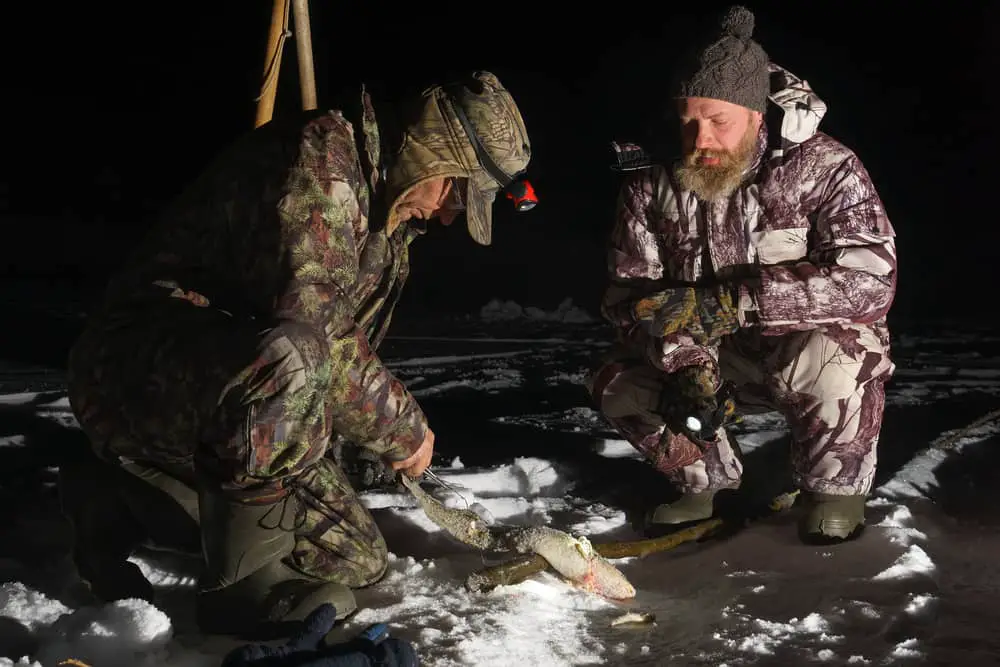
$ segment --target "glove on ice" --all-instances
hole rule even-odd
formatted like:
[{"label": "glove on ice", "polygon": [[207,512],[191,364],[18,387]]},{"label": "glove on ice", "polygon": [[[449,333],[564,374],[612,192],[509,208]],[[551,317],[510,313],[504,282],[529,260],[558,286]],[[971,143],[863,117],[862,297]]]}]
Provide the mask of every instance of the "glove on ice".
[{"label": "glove on ice", "polygon": [[304,621],[302,630],[282,645],[247,644],[231,651],[223,661],[222,667],[419,667],[420,663],[412,644],[403,639],[388,637],[385,624],[375,624],[352,640],[330,646],[326,645],[324,638],[335,624],[337,612],[332,604],[326,603],[316,608]]}]

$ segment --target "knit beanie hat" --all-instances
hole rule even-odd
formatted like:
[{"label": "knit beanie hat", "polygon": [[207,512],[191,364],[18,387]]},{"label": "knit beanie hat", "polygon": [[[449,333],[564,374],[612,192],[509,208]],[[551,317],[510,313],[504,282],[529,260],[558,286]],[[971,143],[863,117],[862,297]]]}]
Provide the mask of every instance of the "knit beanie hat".
[{"label": "knit beanie hat", "polygon": [[769,89],[768,56],[759,44],[751,39],[754,26],[754,14],[746,8],[738,5],[728,9],[721,23],[721,33],[706,45],[702,45],[689,54],[676,72],[675,98],[688,97],[701,97],[723,100],[764,113]]}]

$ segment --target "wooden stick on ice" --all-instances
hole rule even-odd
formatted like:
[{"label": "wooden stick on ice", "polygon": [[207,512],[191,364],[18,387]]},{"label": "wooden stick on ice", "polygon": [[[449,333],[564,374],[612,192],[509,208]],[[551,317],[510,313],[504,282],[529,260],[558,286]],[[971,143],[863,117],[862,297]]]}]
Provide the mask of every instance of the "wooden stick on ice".
[{"label": "wooden stick on ice", "polygon": [[[625,542],[596,543],[592,544],[595,551],[604,558],[644,557],[650,554],[669,550],[685,543],[699,539],[721,526],[724,521],[717,519],[708,519],[683,530],[656,538]],[[466,587],[475,592],[486,592],[500,585],[514,585],[548,568],[549,564],[544,558],[538,555],[530,555],[516,558],[471,574],[466,581]]]},{"label": "wooden stick on ice", "polygon": [[[710,518],[684,529],[660,537],[626,542],[592,543],[594,550],[604,558],[644,557],[651,554],[666,551],[686,543],[700,539],[725,524],[722,518]],[[547,561],[539,555],[520,557],[473,573],[467,578],[466,585],[468,589],[477,592],[486,592],[500,585],[514,585],[537,573],[544,571],[548,566]],[[792,507],[799,493],[798,490],[777,495],[768,505],[769,513],[782,512]]]}]

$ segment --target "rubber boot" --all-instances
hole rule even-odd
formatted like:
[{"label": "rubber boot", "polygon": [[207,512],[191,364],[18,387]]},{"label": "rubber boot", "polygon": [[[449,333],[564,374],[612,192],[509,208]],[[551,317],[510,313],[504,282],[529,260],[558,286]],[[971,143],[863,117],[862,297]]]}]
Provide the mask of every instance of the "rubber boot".
[{"label": "rubber boot", "polygon": [[[653,509],[647,516],[646,526],[655,530],[657,526],[680,524],[708,519],[714,515],[716,497],[719,491],[736,491],[740,485],[738,481],[734,486],[723,489],[709,490],[699,493],[685,493],[677,500],[671,503],[662,504]],[[743,464],[744,462],[742,449],[734,435],[727,432],[727,438],[736,458]]]},{"label": "rubber boot", "polygon": [[301,620],[322,603],[331,603],[337,608],[337,617],[342,618],[357,609],[354,594],[348,586],[309,577],[288,566],[283,559],[291,554],[295,546],[294,522],[299,506],[294,493],[273,504],[252,505],[237,502],[216,491],[202,490],[198,496],[205,567],[197,599],[197,621],[202,633],[261,636],[277,632],[283,622]]},{"label": "rubber boot", "polygon": [[855,539],[860,536],[864,528],[864,518],[866,495],[836,495],[810,492],[803,494],[804,498],[805,513],[799,525],[800,538],[807,544],[834,544]]},{"label": "rubber boot", "polygon": [[714,501],[717,491],[711,490],[700,493],[693,493],[685,494],[672,503],[662,504],[653,509],[648,516],[647,524],[678,524],[710,518],[713,514],[714,508]]},{"label": "rubber boot", "polygon": [[59,467],[58,488],[62,510],[73,530],[72,560],[80,577],[99,601],[104,602],[133,598],[153,602],[153,588],[138,566],[128,560],[134,550],[144,542],[148,536],[143,526],[133,514],[121,494],[122,474],[128,474],[92,455],[79,460],[68,462]]}]

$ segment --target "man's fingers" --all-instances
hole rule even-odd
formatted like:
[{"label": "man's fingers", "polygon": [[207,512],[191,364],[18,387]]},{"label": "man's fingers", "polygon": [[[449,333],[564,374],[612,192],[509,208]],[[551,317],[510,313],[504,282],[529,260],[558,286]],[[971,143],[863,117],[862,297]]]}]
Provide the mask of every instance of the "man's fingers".
[{"label": "man's fingers", "polygon": [[421,476],[430,464],[433,452],[433,448],[428,448],[425,454],[419,458],[416,462],[405,471],[407,475],[413,478],[417,478]]},{"label": "man's fingers", "polygon": [[[404,470],[412,477],[419,476],[427,466],[433,453],[434,441],[434,435],[432,431],[428,429],[423,441],[417,451],[413,453],[410,457],[401,461],[396,461],[391,463],[391,467],[393,471]],[[420,466],[423,463],[419,474],[415,475],[409,473],[410,469]]]}]

